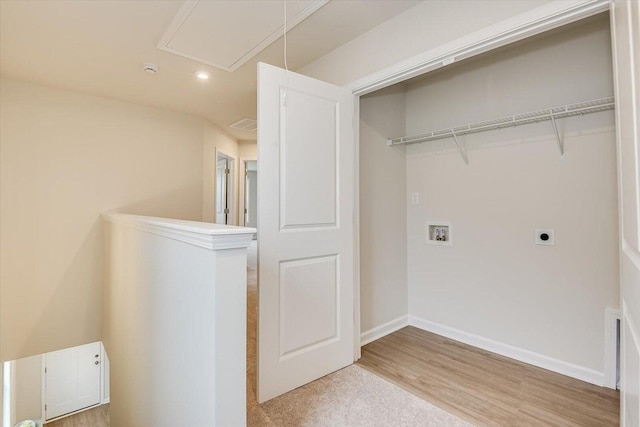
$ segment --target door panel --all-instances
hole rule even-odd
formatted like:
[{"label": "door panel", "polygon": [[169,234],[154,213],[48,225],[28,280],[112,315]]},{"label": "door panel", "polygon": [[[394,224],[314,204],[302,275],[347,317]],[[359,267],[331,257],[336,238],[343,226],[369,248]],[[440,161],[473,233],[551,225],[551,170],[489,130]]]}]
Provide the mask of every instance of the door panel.
[{"label": "door panel", "polygon": [[45,354],[45,391],[46,421],[100,403],[101,379],[101,351],[100,342],[94,343]]},{"label": "door panel", "polygon": [[[286,104],[281,102],[280,109],[281,128],[287,130],[281,141],[281,157],[280,161],[281,173],[281,227],[285,229],[311,227],[335,226],[338,215],[336,211],[338,191],[336,187],[337,163],[337,155],[339,140],[336,134],[339,118],[339,107],[336,101],[312,94],[289,89],[286,96]],[[288,126],[289,122],[299,124],[301,126]],[[281,89],[281,96],[285,90]]]},{"label": "door panel", "polygon": [[258,325],[258,401],[263,402],[351,364],[353,360],[353,322],[354,256],[353,250],[354,168],[353,96],[348,90],[264,64],[259,64],[258,117],[258,157],[260,161],[260,173],[258,177],[259,302]]},{"label": "door panel", "polygon": [[280,360],[288,358],[329,343],[338,338],[338,332],[339,314],[338,305],[340,297],[338,271],[338,255],[333,255],[281,262],[280,267],[280,305],[282,309],[280,323],[280,335],[281,339]]}]

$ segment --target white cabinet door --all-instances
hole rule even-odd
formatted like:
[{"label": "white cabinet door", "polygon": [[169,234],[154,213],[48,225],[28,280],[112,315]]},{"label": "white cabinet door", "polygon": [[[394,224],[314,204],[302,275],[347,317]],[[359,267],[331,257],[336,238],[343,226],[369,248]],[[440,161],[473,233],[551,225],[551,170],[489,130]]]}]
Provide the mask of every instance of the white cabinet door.
[{"label": "white cabinet door", "polygon": [[94,343],[62,350],[45,354],[44,358],[45,368],[45,419],[49,420],[100,403],[101,389],[101,347],[100,342]]},{"label": "white cabinet door", "polygon": [[261,63],[258,72],[258,240],[259,244],[258,323],[258,401],[263,402],[353,363],[354,357],[354,226],[354,159],[353,96],[349,90]]}]

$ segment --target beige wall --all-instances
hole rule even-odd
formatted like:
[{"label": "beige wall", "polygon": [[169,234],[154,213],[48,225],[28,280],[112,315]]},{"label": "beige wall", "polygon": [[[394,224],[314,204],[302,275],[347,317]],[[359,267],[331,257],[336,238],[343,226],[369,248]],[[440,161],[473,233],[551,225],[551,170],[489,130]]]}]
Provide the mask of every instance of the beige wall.
[{"label": "beige wall", "polygon": [[241,158],[250,159],[257,159],[257,141],[239,141],[239,154]]},{"label": "beige wall", "polygon": [[405,147],[388,147],[385,140],[391,135],[403,135],[405,131],[405,96],[403,87],[392,87],[361,98],[360,106],[360,229],[361,331],[365,332],[407,314],[407,288],[406,191],[406,162]]},{"label": "beige wall", "polygon": [[203,121],[192,116],[8,80],[1,80],[0,128],[1,208],[0,229],[2,360],[8,360],[101,340],[102,264],[103,249],[100,212],[113,210],[141,214],[200,220],[202,213]]},{"label": "beige wall", "polygon": [[[408,207],[408,234],[409,314],[423,319],[534,352],[602,373],[604,368],[604,308],[618,308],[618,238],[616,156],[613,112],[606,112],[558,121],[565,143],[566,157],[561,160],[550,122],[462,137],[468,146],[470,165],[466,167],[450,140],[431,144],[417,144],[408,148],[407,193],[420,192],[421,204]],[[407,86],[407,134],[429,131],[613,94],[609,28],[606,14],[438,73]],[[425,245],[425,221],[430,220],[452,221],[453,247]],[[556,246],[534,245],[534,228],[555,228]]]},{"label": "beige wall", "polygon": [[436,0],[427,0],[411,8],[347,43],[299,70],[303,74],[336,84],[344,85],[445,43],[548,3],[548,0],[528,1],[507,1],[493,0],[477,1],[455,0],[442,1]]}]

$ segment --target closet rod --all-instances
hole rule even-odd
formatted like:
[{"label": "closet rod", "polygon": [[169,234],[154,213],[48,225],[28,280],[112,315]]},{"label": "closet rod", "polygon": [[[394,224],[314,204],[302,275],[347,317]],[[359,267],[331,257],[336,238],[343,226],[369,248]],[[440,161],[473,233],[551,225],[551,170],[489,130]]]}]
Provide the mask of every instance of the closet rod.
[{"label": "closet rod", "polygon": [[553,123],[561,154],[563,154],[563,143],[555,125],[555,119],[587,114],[614,109],[615,106],[614,97],[603,98],[592,100],[526,113],[475,123],[460,126],[411,136],[392,138],[388,139],[388,145],[412,144],[432,141],[449,138],[457,139],[458,136],[505,128],[551,120]]}]

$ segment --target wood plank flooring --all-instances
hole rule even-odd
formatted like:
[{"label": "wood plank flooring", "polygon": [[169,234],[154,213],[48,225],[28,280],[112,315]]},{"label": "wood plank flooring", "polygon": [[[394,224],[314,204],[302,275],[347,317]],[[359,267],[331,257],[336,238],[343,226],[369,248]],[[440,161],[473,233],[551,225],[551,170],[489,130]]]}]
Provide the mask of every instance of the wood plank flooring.
[{"label": "wood plank flooring", "polygon": [[61,419],[45,424],[46,427],[110,427],[109,404],[105,404]]},{"label": "wood plank flooring", "polygon": [[407,327],[362,347],[362,358],[358,361],[358,365],[421,397],[435,405],[478,426],[619,426],[619,392],[593,385],[466,345],[413,327]]}]

